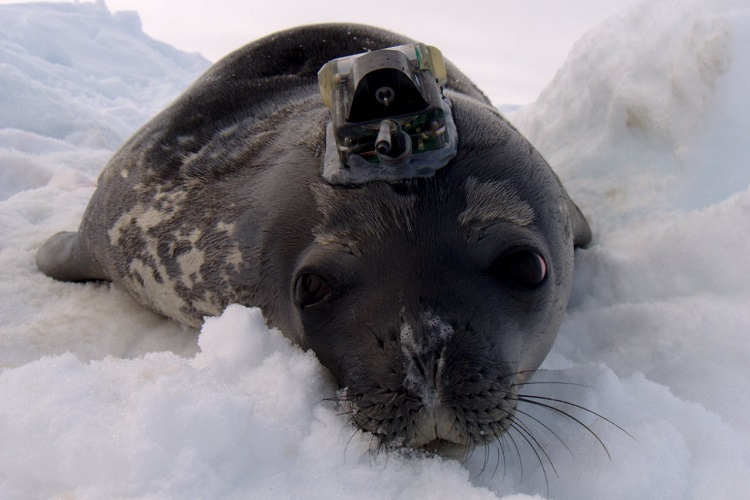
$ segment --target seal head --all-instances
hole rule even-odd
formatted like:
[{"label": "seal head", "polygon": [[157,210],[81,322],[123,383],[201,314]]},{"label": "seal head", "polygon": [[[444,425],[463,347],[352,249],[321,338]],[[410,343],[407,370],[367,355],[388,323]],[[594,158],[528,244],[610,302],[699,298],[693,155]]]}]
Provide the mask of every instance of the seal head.
[{"label": "seal head", "polygon": [[312,348],[346,388],[345,396],[356,424],[388,441],[416,447],[445,442],[460,444],[494,441],[511,423],[518,387],[541,363],[552,345],[566,306],[573,271],[574,225],[569,199],[540,155],[490,106],[480,106],[463,96],[450,94],[461,141],[457,157],[432,177],[344,189],[318,182],[314,188],[314,201],[322,221],[313,229],[314,241],[299,257],[292,282],[294,329],[304,332],[303,344]]}]

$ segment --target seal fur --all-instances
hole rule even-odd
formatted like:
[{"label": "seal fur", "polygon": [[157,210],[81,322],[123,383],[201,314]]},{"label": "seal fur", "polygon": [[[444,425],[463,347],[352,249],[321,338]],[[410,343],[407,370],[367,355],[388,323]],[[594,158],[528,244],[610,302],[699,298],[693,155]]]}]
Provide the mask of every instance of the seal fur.
[{"label": "seal fur", "polygon": [[[398,35],[366,26],[320,25],[284,31],[247,45],[215,64],[172,104],[130,138],[106,165],[78,231],[55,234],[37,253],[38,266],[46,275],[66,281],[110,280],[159,313],[195,327],[233,302],[261,308],[267,320],[304,348],[311,348],[339,380],[354,423],[385,441],[414,447],[446,443],[464,445],[494,441],[511,425],[520,384],[542,363],[554,340],[567,303],[573,269],[573,247],[591,241],[589,226],[545,161],[462,73],[449,63],[446,89],[459,135],[458,155],[433,177],[390,183],[376,181],[356,186],[332,186],[321,178],[328,110],[319,100],[316,72],[333,58],[412,42]],[[531,287],[507,262],[523,252],[542,258],[543,280]],[[309,305],[299,300],[299,281],[313,276],[327,292],[321,300]]]}]

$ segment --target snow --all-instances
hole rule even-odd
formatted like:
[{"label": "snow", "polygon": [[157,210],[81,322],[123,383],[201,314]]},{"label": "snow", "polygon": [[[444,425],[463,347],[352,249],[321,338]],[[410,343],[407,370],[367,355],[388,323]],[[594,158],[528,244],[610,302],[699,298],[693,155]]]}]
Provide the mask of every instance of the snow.
[{"label": "snow", "polygon": [[205,69],[209,62],[148,38],[134,13],[110,13],[103,3],[0,5],[0,324],[0,498],[525,498],[746,498],[750,492],[745,479],[750,471],[750,393],[746,387],[750,349],[750,164],[750,96],[746,89],[750,74],[750,7],[740,0],[648,0],[608,20],[583,36],[538,101],[510,113],[510,118],[545,155],[592,223],[596,238],[591,248],[578,252],[573,293],[562,331],[536,382],[562,382],[529,385],[525,393],[565,400],[593,411],[557,405],[593,430],[606,447],[578,423],[538,406],[520,406],[547,426],[525,420],[555,467],[520,439],[501,457],[496,450],[478,451],[465,463],[415,453],[373,453],[371,437],[356,432],[328,398],[336,395],[336,384],[315,358],[265,326],[259,310],[231,305],[221,317],[207,319],[200,331],[176,324],[139,307],[122,291],[109,285],[58,283],[36,271],[34,252],[52,233],[77,227],[100,170],[115,148]]}]

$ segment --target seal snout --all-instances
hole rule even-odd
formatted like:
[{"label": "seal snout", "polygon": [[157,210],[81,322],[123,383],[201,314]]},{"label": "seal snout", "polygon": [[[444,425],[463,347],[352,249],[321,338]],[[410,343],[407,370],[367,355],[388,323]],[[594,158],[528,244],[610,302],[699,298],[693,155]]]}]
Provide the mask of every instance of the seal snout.
[{"label": "seal snout", "polygon": [[414,435],[408,440],[412,447],[421,447],[431,443],[445,441],[458,444],[467,444],[467,435],[459,433],[454,412],[445,404],[444,393],[445,380],[444,375],[447,346],[455,331],[452,325],[438,317],[428,314],[420,324],[417,333],[409,323],[403,322],[400,332],[401,347],[404,357],[404,387],[408,394],[421,402],[421,408],[415,415],[413,426]]},{"label": "seal snout", "polygon": [[354,421],[360,428],[375,433],[383,442],[441,452],[455,448],[468,449],[474,443],[487,443],[495,440],[510,426],[516,398],[513,386],[516,380],[504,365],[473,346],[467,347],[467,338],[482,337],[477,332],[463,328],[436,315],[428,313],[418,319],[407,320],[402,316],[400,327],[392,337],[393,356],[383,360],[389,366],[393,376],[390,384],[365,387],[349,386],[347,399]]},{"label": "seal snout", "polygon": [[454,334],[454,329],[450,324],[435,316],[427,315],[417,330],[408,323],[403,321],[400,333],[400,339],[401,347],[404,358],[405,387],[411,395],[420,399],[425,409],[429,411],[435,411],[443,402],[442,393],[444,384],[443,379],[445,364],[445,355],[448,342]]}]

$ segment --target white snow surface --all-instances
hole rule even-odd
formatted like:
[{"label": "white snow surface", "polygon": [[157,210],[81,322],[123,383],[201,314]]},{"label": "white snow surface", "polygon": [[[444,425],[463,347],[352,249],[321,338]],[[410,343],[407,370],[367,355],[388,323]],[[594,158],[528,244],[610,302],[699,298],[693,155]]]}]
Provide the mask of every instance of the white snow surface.
[{"label": "white snow surface", "polygon": [[675,499],[746,498],[750,495],[750,390],[750,161],[750,8],[744,0],[648,0],[606,21],[582,37],[539,100],[511,114],[510,118],[544,154],[590,220],[596,236],[592,246],[577,253],[575,282],[567,316],[553,351],[533,381],[566,383],[529,385],[526,392],[566,400],[589,409],[619,425],[569,405],[555,404],[595,432],[607,449],[584,427],[552,410],[521,406],[547,426],[524,420],[544,450],[538,458],[519,434],[503,455],[478,449],[466,464],[440,457],[371,451],[372,439],[354,430],[330,398],[338,387],[317,360],[268,328],[258,310],[231,305],[221,317],[208,319],[199,332],[146,311],[113,285],[57,283],[36,270],[34,252],[55,231],[76,229],[104,162],[133,131],[177,95],[209,64],[199,56],[182,53],[143,34],[135,13],[111,14],[103,3],[0,5],[0,472],[0,498],[529,498]]}]

